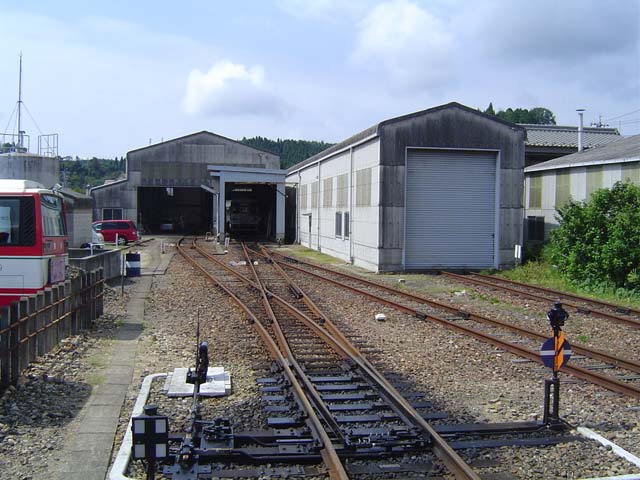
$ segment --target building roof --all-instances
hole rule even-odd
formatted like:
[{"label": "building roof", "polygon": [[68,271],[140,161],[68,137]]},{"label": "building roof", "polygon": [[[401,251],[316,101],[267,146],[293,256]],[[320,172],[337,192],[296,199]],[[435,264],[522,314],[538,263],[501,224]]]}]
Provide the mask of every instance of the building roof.
[{"label": "building roof", "polygon": [[215,137],[244,146],[244,147],[272,155],[279,158],[278,154],[262,149],[247,145],[237,140],[232,139],[206,130],[201,131],[179,137],[156,143],[128,151],[127,154],[140,151],[151,148],[161,145],[174,142],[196,136],[204,134]]},{"label": "building roof", "polygon": [[457,102],[451,102],[446,104],[400,116],[391,118],[380,122],[312,156],[295,165],[291,166],[287,171],[289,174],[300,169],[305,166],[328,156],[364,140],[377,137],[384,126],[412,118],[432,113],[449,108],[456,108],[464,110],[477,115],[483,116],[490,120],[502,123],[512,128],[518,128],[523,129],[524,127],[501,119],[495,116],[486,114],[478,110],[468,107]]},{"label": "building roof", "polygon": [[640,134],[629,137],[621,137],[619,136],[617,140],[602,146],[564,156],[524,168],[526,173],[538,171],[549,170],[564,168],[611,163],[618,163],[640,161]]},{"label": "building roof", "polygon": [[[518,124],[526,129],[527,137],[525,143],[525,147],[560,147],[577,148],[578,144],[578,126],[572,126],[543,125],[525,124]],[[592,148],[597,146],[604,145],[617,140],[621,138],[617,129],[613,128],[605,128],[585,127],[583,130],[583,142],[584,148]]]}]

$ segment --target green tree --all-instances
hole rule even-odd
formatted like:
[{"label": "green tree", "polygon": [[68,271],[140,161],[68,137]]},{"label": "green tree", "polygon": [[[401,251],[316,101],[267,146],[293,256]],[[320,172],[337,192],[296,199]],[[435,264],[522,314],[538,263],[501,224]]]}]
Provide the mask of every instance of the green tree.
[{"label": "green tree", "polygon": [[483,113],[494,115],[506,121],[514,123],[550,125],[555,125],[556,121],[555,114],[550,110],[544,107],[536,107],[530,110],[522,108],[508,108],[505,110],[500,110],[496,113],[491,102],[488,107]]},{"label": "green tree", "polygon": [[619,288],[636,289],[640,290],[640,187],[628,182],[618,182],[610,189],[601,189],[595,192],[587,202],[571,202],[558,210],[559,227],[551,233],[549,248],[550,258],[569,279],[575,282],[590,285],[609,285]]},{"label": "green tree", "polygon": [[491,115],[496,115],[492,102],[490,102],[489,106],[485,109],[484,113]]}]

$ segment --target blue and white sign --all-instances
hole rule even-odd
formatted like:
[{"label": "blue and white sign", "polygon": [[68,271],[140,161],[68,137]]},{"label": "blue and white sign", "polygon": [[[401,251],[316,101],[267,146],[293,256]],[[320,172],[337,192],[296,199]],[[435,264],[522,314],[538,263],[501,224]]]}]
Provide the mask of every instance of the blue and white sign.
[{"label": "blue and white sign", "polygon": [[572,354],[571,346],[567,340],[564,340],[562,335],[558,343],[562,342],[560,348],[556,350],[556,338],[553,337],[546,340],[543,344],[540,350],[540,354],[544,365],[556,371],[563,367],[568,361]]}]

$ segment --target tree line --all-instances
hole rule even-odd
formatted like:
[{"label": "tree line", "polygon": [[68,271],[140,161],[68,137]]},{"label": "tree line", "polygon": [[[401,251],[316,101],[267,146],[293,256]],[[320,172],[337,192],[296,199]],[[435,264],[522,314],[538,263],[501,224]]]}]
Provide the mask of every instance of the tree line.
[{"label": "tree line", "polygon": [[112,179],[116,179],[125,172],[125,157],[110,159],[98,158],[94,157],[90,159],[79,159],[77,156],[75,160],[63,159],[60,162],[60,174],[61,182],[65,187],[70,188],[78,192],[85,193],[87,186],[95,186],[103,184],[105,180]]},{"label": "tree line", "polygon": [[248,146],[276,154],[280,156],[280,168],[286,169],[334,145],[333,144],[320,141],[281,139],[274,140],[264,137],[258,136],[250,138],[243,137],[240,142]]},{"label": "tree line", "polygon": [[513,109],[509,107],[505,110],[501,110],[495,112],[492,101],[487,108],[482,112],[484,113],[495,116],[503,120],[514,123],[529,124],[552,125],[556,125],[556,121],[555,114],[550,110],[544,107],[535,107],[530,110],[523,108],[519,108]]}]

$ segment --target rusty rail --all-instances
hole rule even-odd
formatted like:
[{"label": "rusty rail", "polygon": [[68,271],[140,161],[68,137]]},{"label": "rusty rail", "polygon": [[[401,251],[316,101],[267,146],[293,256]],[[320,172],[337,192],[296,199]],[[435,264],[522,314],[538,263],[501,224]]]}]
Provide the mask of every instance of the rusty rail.
[{"label": "rusty rail", "polygon": [[[539,353],[515,344],[508,343],[498,338],[448,320],[438,316],[426,313],[366,291],[343,283],[336,280],[284,262],[284,265],[340,287],[362,295],[423,320],[427,320],[445,327],[471,336],[522,357],[542,364]],[[598,385],[615,392],[634,397],[640,399],[640,388],[580,367],[567,364],[560,370],[566,373]],[[333,270],[329,270],[332,274],[341,275],[347,275]],[[362,280],[371,284],[382,288],[379,284]],[[314,264],[309,264],[314,268],[324,269]],[[400,293],[407,292],[393,291]]]},{"label": "rusty rail", "polygon": [[[442,275],[464,282],[472,283],[483,286],[507,291],[525,297],[541,301],[550,302],[557,301],[559,297],[547,296],[528,292],[515,288],[478,278],[472,278],[476,275],[461,275],[448,272],[441,272]],[[573,302],[563,301],[563,305],[573,308],[576,312],[595,316],[614,321],[636,329],[640,328],[640,321],[623,317],[600,310],[590,309],[581,306]],[[564,293],[551,290],[560,296],[564,296]],[[526,286],[526,284],[520,284]]]},{"label": "rusty rail", "polygon": [[[327,433],[323,427],[295,374],[289,365],[291,358],[284,355],[265,327],[250,309],[232,291],[200,265],[189,255],[185,251],[181,244],[184,239],[180,239],[177,245],[178,251],[188,262],[202,273],[213,283],[219,287],[232,298],[235,303],[242,309],[251,321],[274,359],[280,364],[295,393],[308,416],[309,426],[314,433],[314,437],[322,442],[321,455],[325,464],[329,470],[330,478],[338,480],[347,480],[348,476],[336,451]],[[232,273],[233,271],[220,262],[216,262]],[[203,253],[199,248],[198,253]]]}]

